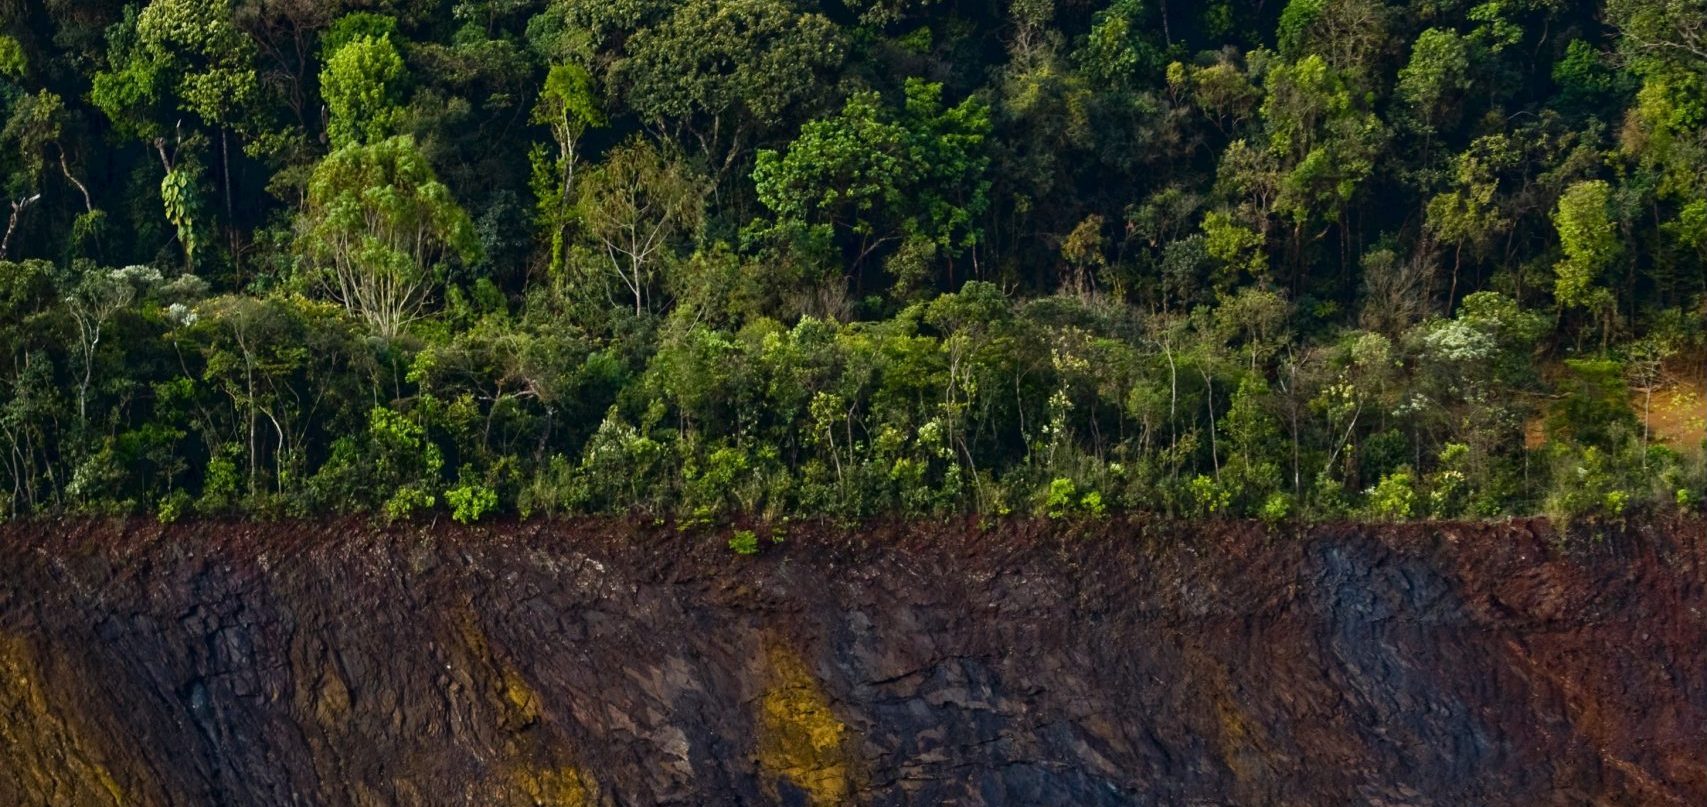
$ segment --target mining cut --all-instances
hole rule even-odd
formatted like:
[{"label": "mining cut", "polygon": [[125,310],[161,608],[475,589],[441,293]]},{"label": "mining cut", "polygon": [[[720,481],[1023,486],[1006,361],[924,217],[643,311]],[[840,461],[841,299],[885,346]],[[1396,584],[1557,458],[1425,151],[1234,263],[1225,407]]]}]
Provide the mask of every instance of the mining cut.
[{"label": "mining cut", "polygon": [[1004,805],[1706,805],[1707,793],[1707,521],[1670,519],[1561,530],[1541,521],[1272,529],[1253,524],[952,520],[756,527],[757,554],[732,552],[728,530],[620,518],[460,526],[445,523],[42,521],[0,527],[0,805]]}]

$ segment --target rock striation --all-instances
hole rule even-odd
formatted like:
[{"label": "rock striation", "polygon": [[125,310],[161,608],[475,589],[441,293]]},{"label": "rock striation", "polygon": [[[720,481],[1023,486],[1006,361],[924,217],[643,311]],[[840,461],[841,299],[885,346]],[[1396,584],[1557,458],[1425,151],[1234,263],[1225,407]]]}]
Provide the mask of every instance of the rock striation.
[{"label": "rock striation", "polygon": [[462,528],[440,524],[59,522],[0,527],[0,803],[20,805],[368,805],[1068,804],[1707,805],[1707,523],[1660,520],[1597,536],[1560,537],[1541,521],[1466,525],[1324,526],[1286,535],[1243,524],[913,522],[863,526],[793,525],[750,558],[729,552],[726,535],[605,519]]}]

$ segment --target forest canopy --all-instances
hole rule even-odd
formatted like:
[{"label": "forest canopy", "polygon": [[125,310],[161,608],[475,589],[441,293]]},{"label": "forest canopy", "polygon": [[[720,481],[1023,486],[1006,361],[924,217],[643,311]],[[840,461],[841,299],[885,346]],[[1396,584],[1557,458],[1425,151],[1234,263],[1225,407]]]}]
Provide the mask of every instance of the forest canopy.
[{"label": "forest canopy", "polygon": [[1209,0],[44,0],[0,5],[0,514],[298,515],[358,511],[398,518],[442,509],[462,522],[501,515],[634,511],[689,520],[985,513],[1081,517],[1119,511],[1260,519],[1590,517],[1703,506],[1703,380],[1707,333],[1707,0]]}]

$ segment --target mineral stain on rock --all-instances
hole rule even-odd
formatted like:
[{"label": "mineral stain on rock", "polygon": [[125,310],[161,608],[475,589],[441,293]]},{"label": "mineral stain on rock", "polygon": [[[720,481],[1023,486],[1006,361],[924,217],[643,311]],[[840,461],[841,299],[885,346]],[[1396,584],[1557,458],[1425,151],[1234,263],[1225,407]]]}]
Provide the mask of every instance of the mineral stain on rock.
[{"label": "mineral stain on rock", "polygon": [[35,794],[49,803],[74,805],[123,805],[129,803],[101,759],[102,753],[91,746],[89,738],[77,727],[69,703],[53,703],[44,688],[47,671],[35,661],[34,654],[26,641],[16,636],[0,635],[0,777],[4,778],[0,791]]},{"label": "mineral stain on rock", "polygon": [[1085,804],[1700,805],[1707,795],[1707,523],[1678,519],[1567,539],[1543,523],[1320,527],[1285,535],[1248,525],[890,523],[855,529],[797,524],[787,543],[739,558],[716,533],[592,519],[477,528],[347,522],[259,524],[72,522],[0,527],[0,805],[356,805]]},{"label": "mineral stain on rock", "polygon": [[795,788],[808,803],[815,805],[846,804],[852,793],[848,729],[835,715],[829,700],[801,658],[781,643],[773,643],[766,652],[768,669],[766,688],[759,702],[756,732],[757,758],[770,786],[766,792],[781,799],[780,793]]}]

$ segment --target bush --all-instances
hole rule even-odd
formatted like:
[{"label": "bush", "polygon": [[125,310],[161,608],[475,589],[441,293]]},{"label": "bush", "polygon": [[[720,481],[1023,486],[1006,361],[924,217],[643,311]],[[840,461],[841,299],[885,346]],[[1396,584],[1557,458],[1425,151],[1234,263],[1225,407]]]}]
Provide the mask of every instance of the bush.
[{"label": "bush", "polygon": [[572,509],[585,498],[584,485],[580,484],[575,465],[564,455],[556,454],[542,467],[535,468],[532,474],[526,476],[517,494],[516,505],[518,514],[525,519],[537,513],[550,514]]},{"label": "bush", "polygon": [[759,478],[749,453],[740,447],[723,447],[712,451],[702,459],[689,459],[683,470],[682,507],[686,510],[688,523],[711,523],[721,516],[741,510],[753,511],[763,496],[755,482]]},{"label": "bush", "polygon": [[496,491],[489,486],[478,484],[462,484],[446,492],[447,503],[453,508],[452,519],[461,524],[470,524],[497,510],[498,498]]},{"label": "bush", "polygon": [[1292,514],[1292,498],[1285,494],[1277,492],[1269,495],[1259,512],[1260,519],[1271,526],[1286,521]]},{"label": "bush", "polygon": [[756,554],[759,550],[759,544],[757,534],[751,530],[737,530],[728,542],[729,548],[739,556],[750,556]]},{"label": "bush", "polygon": [[1416,512],[1416,494],[1413,476],[1408,468],[1401,469],[1383,477],[1377,485],[1368,491],[1366,505],[1370,516],[1381,520],[1397,521],[1409,518]]},{"label": "bush", "polygon": [[228,510],[235,505],[240,478],[236,462],[242,448],[235,444],[228,444],[208,459],[201,494],[196,503],[196,509],[203,514],[213,514]]},{"label": "bush", "polygon": [[163,524],[174,523],[191,510],[193,504],[193,500],[189,493],[182,489],[177,489],[165,495],[157,504],[156,515],[159,522]]},{"label": "bush", "polygon": [[433,507],[437,502],[443,458],[440,448],[429,439],[424,428],[400,413],[385,407],[374,407],[370,412],[368,430],[357,436],[340,438],[332,445],[332,455],[309,482],[310,491],[317,503],[336,510],[351,511],[377,506],[392,520],[406,517],[419,510]]},{"label": "bush", "polygon": [[1192,513],[1202,516],[1214,516],[1224,513],[1232,504],[1232,493],[1207,475],[1197,475],[1190,480],[1187,487]]},{"label": "bush", "polygon": [[1636,416],[1629,404],[1629,392],[1625,384],[1625,370],[1621,363],[1604,360],[1571,359],[1564,362],[1571,372],[1562,386],[1567,393],[1550,411],[1547,422],[1550,439],[1609,448],[1621,443],[1624,438],[1635,430]]},{"label": "bush", "polygon": [[1099,517],[1105,514],[1105,506],[1100,492],[1090,491],[1081,498],[1079,504],[1081,511],[1093,517]]},{"label": "bush", "polygon": [[1461,515],[1466,508],[1466,496],[1469,489],[1469,478],[1462,468],[1466,466],[1469,453],[1468,446],[1458,443],[1447,443],[1439,455],[1440,468],[1427,476],[1430,514],[1436,518],[1452,518]]},{"label": "bush", "polygon": [[1045,514],[1051,518],[1064,518],[1073,511],[1077,493],[1075,483],[1069,478],[1055,478],[1050,484],[1045,498],[1044,509]]},{"label": "bush", "polygon": [[1564,522],[1586,517],[1604,516],[1621,517],[1634,500],[1629,483],[1643,478],[1644,473],[1638,452],[1607,451],[1597,446],[1585,446],[1556,442],[1550,448],[1552,471],[1551,488],[1546,498],[1545,509],[1549,516]]},{"label": "bush", "polygon": [[1100,491],[1086,491],[1081,494],[1075,482],[1071,478],[1059,477],[1052,480],[1045,494],[1042,509],[1043,513],[1049,518],[1058,519],[1079,515],[1098,517],[1105,515],[1108,510]]},{"label": "bush", "polygon": [[396,490],[383,506],[383,511],[387,519],[393,521],[409,517],[418,511],[432,508],[436,503],[436,496],[419,486],[411,485]]}]

